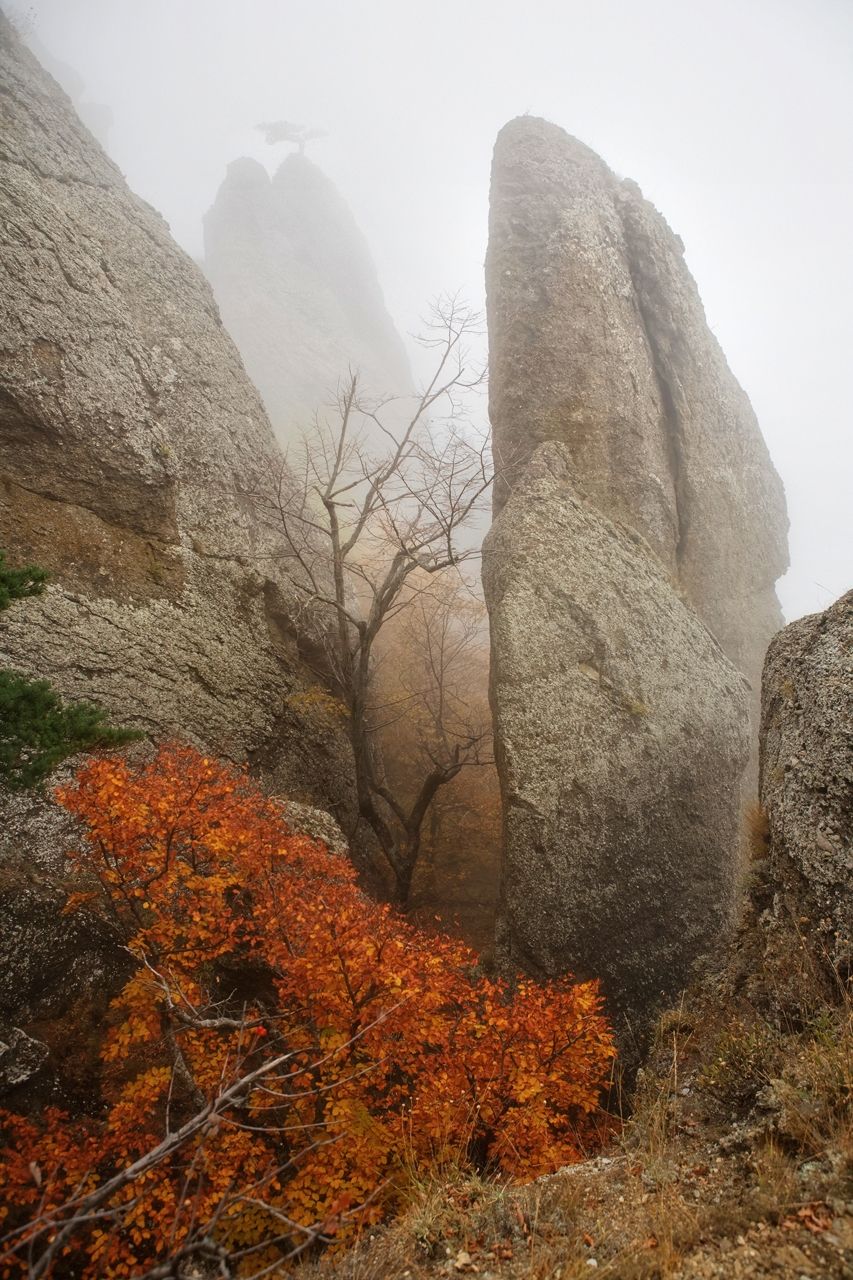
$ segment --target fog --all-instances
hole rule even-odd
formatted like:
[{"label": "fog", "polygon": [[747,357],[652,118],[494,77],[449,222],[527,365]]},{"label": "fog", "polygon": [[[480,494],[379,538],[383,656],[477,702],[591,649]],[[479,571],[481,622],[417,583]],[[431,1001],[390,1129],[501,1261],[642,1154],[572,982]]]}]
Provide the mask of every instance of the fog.
[{"label": "fog", "polygon": [[526,112],[548,117],[598,150],[616,171],[637,181],[682,238],[713,329],[752,400],[788,496],[793,567],[778,588],[788,620],[821,608],[853,584],[852,424],[853,266],[849,245],[853,216],[853,4],[848,0],[534,0],[519,5],[499,0],[361,0],[40,0],[6,7],[33,40],[75,69],[86,83],[85,97],[112,110],[107,146],[134,189],[163,213],[180,243],[196,257],[201,254],[201,221],[232,158],[250,154],[274,168],[287,150],[268,147],[254,126],[260,121],[286,119],[329,130],[308,152],[340,188],[369,240],[391,313],[403,333],[415,330],[428,298],[459,287],[472,302],[482,306],[490,157],[495,134],[508,118]]}]

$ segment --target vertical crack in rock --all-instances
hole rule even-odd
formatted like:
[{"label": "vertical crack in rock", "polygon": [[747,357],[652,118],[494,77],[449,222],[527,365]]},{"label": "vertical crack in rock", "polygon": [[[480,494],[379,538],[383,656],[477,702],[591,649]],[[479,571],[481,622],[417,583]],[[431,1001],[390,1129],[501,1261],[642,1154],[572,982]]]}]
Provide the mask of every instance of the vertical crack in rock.
[{"label": "vertical crack in rock", "polygon": [[675,548],[676,570],[680,568],[685,553],[688,527],[688,505],[684,481],[685,470],[683,420],[686,410],[684,393],[677,376],[673,372],[656,340],[656,327],[653,322],[635,245],[631,243],[630,223],[623,217],[623,227],[628,245],[628,265],[634,287],[636,304],[641,318],[662,409],[662,422],[674,500],[676,533]]}]

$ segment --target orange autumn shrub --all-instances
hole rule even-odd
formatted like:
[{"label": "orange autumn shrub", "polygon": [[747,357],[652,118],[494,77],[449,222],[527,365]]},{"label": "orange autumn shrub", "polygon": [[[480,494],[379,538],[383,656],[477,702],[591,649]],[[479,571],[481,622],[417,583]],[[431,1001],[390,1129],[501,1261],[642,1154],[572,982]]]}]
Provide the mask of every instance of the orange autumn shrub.
[{"label": "orange autumn shrub", "polygon": [[[347,860],[288,828],[282,805],[265,797],[245,775],[181,745],[169,745],[140,768],[111,757],[90,762],[57,798],[81,822],[85,837],[73,859],[81,883],[65,910],[99,910],[107,916],[139,965],[111,1006],[111,1026],[102,1046],[104,1115],[74,1120],[54,1111],[37,1121],[4,1113],[0,1177],[0,1234],[41,1221],[71,1197],[78,1200],[153,1149],[237,1079],[263,1070],[245,1092],[164,1159],[143,1169],[65,1243],[54,1274],[90,1278],[135,1276],[173,1254],[200,1229],[230,1253],[235,1274],[252,1275],[298,1246],[303,1228],[337,1238],[392,1211],[406,1162],[471,1156],[512,1176],[531,1178],[576,1159],[589,1138],[614,1051],[596,983],[509,984],[480,974],[475,955],[460,942],[418,931],[387,906],[366,899]],[[27,1273],[23,1264],[7,1258],[5,1275]]]}]

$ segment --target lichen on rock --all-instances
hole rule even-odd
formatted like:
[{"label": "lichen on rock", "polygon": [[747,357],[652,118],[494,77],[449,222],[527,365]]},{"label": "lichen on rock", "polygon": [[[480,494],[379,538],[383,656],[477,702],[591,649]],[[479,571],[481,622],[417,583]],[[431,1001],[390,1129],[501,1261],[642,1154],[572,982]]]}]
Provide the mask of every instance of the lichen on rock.
[{"label": "lichen on rock", "polygon": [[499,769],[504,800],[505,839],[499,940],[502,956],[540,974],[600,977],[611,1008],[620,1019],[624,1043],[640,1042],[654,1010],[687,983],[693,963],[717,946],[733,920],[740,780],[747,754],[746,683],[692,610],[676,595],[658,560],[637,532],[610,521],[574,489],[571,453],[564,444],[540,444],[488,534],[483,551],[483,577],[492,635],[492,687]]}]

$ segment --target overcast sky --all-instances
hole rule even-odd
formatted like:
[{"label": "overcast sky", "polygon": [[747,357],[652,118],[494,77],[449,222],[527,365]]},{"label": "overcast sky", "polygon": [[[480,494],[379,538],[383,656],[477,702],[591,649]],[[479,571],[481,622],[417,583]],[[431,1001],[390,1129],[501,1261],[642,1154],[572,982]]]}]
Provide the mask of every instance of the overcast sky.
[{"label": "overcast sky", "polygon": [[261,120],[289,119],[330,130],[309,152],[341,188],[370,242],[390,310],[403,331],[414,330],[427,298],[458,287],[482,305],[490,156],[495,134],[508,118],[526,112],[548,117],[598,150],[618,173],[634,178],[682,238],[712,326],[752,400],[786,489],[791,519],[792,570],[778,588],[788,619],[824,607],[853,584],[853,90],[853,0],[358,0],[4,0],[51,53],[72,65],[86,81],[86,96],[112,109],[109,149],[133,188],[163,213],[180,243],[199,257],[202,219],[232,158],[248,153],[273,166],[280,157],[252,127]]}]

